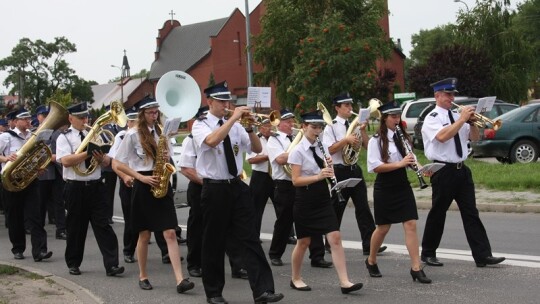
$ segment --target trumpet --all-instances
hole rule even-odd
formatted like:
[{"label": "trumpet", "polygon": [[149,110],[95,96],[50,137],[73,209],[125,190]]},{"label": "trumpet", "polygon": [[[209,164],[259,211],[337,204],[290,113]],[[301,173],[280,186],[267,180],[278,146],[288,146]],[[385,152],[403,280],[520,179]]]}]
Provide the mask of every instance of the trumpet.
[{"label": "trumpet", "polygon": [[[249,128],[251,126],[261,126],[264,119],[268,118],[272,126],[277,126],[280,122],[280,114],[276,109],[268,114],[263,114],[251,112],[249,113],[243,114],[240,120],[240,124],[245,128]],[[227,114],[226,116],[227,120],[234,112],[234,110],[226,109]]]},{"label": "trumpet", "polygon": [[[485,116],[475,112],[474,116],[477,120],[473,122],[476,126],[480,128],[484,128],[486,125],[486,123],[490,123],[492,126],[494,131],[495,131],[499,130],[502,126],[502,122],[500,119],[496,120],[495,121]],[[463,110],[464,106],[459,105],[453,102],[452,101],[452,105],[459,109],[459,111]]]}]

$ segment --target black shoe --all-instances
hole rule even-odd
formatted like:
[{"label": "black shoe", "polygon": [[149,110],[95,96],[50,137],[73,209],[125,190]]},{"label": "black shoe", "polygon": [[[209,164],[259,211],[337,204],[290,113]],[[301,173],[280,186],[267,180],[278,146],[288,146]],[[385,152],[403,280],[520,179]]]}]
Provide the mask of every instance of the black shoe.
[{"label": "black shoe", "polygon": [[297,241],[296,237],[292,236],[290,236],[287,241],[287,244],[295,245],[297,242]]},{"label": "black shoe", "polygon": [[168,253],[162,256],[162,263],[165,264],[170,264],[171,262],[170,258]]},{"label": "black shoe", "polygon": [[178,293],[183,293],[194,288],[194,283],[189,281],[188,277],[187,279],[183,279],[176,287]]},{"label": "black shoe", "polygon": [[192,269],[188,269],[188,272],[191,277],[202,277],[202,269],[200,268],[194,268]]},{"label": "black shoe", "polygon": [[127,263],[135,263],[136,261],[134,257],[134,255],[126,254],[128,255],[124,255],[124,261]]},{"label": "black shoe", "polygon": [[228,302],[221,296],[217,297],[213,297],[207,298],[207,303],[212,304],[228,304]]},{"label": "black shoe", "polygon": [[319,259],[321,260],[313,260],[311,261],[311,265],[312,267],[325,268],[331,268],[333,265],[333,263],[325,260],[323,259]]},{"label": "black shoe", "polygon": [[378,265],[376,264],[373,265],[369,264],[368,259],[366,259],[365,262],[368,272],[371,278],[372,277],[382,277],[382,275],[379,270]]},{"label": "black shoe", "polygon": [[429,284],[433,281],[427,277],[424,272],[423,269],[418,270],[420,271],[415,271],[412,269],[411,268],[410,273],[411,274],[413,281],[415,281],[417,280],[421,283],[425,284]]},{"label": "black shoe", "polygon": [[261,304],[271,302],[269,303],[277,302],[283,299],[284,297],[284,295],[280,293],[276,293],[278,294],[268,291],[254,299],[255,303],[256,304]]},{"label": "black shoe", "polygon": [[80,271],[79,267],[73,266],[75,267],[69,267],[69,274],[72,275],[81,275],[81,271]]},{"label": "black shoe", "polygon": [[108,222],[110,225],[114,224],[114,222],[112,218],[110,218],[109,217]]},{"label": "black shoe", "polygon": [[36,257],[34,257],[34,261],[37,262],[39,262],[45,259],[47,259],[51,257],[53,253],[54,252],[51,251],[47,252],[42,252]]},{"label": "black shoe", "polygon": [[363,286],[363,284],[361,283],[357,283],[349,287],[341,287],[341,290],[342,294],[348,294],[355,291],[360,290]]},{"label": "black shoe", "polygon": [[143,279],[145,280],[139,280],[139,287],[144,290],[152,290],[153,288],[148,279]]},{"label": "black shoe", "polygon": [[248,274],[246,270],[244,269],[240,269],[240,270],[232,272],[231,275],[232,278],[248,279]]},{"label": "black shoe", "polygon": [[283,262],[282,261],[280,258],[272,258],[270,259],[271,265],[276,266],[283,266]]},{"label": "black shoe", "polygon": [[17,253],[13,253],[14,257],[14,259],[19,260],[25,259],[25,258],[22,252],[15,252]]},{"label": "black shoe", "polygon": [[[370,255],[370,248],[363,248],[363,255]],[[382,246],[378,249],[377,253],[381,253],[385,251],[387,248],[387,246]]]},{"label": "black shoe", "polygon": [[177,242],[178,244],[182,244],[187,242],[187,239],[186,239],[181,236],[177,236]]},{"label": "black shoe", "polygon": [[65,231],[61,231],[63,232],[57,232],[56,235],[56,239],[63,240],[67,240],[67,235]]},{"label": "black shoe", "polygon": [[119,274],[122,274],[124,271],[125,270],[123,266],[117,267],[119,266],[114,266],[112,267],[106,271],[106,275],[109,276],[115,276]]},{"label": "black shoe", "polygon": [[424,262],[428,265],[433,266],[442,266],[445,265],[441,262],[435,257],[430,257],[422,256],[421,259]]},{"label": "black shoe", "polygon": [[293,289],[301,291],[310,291],[312,290],[310,286],[306,285],[307,286],[299,287],[295,286],[292,280],[290,282],[290,287]]},{"label": "black shoe", "polygon": [[490,256],[480,260],[476,261],[476,266],[479,267],[484,267],[487,265],[493,265],[498,264],[504,261],[505,259],[505,257],[496,257]]}]

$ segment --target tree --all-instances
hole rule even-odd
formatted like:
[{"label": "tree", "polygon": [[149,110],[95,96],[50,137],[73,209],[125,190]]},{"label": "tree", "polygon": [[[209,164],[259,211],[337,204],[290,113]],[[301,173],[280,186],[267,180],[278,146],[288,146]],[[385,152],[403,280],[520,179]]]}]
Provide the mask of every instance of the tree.
[{"label": "tree", "polygon": [[444,47],[452,45],[455,43],[455,25],[448,24],[428,30],[420,30],[420,32],[411,36],[411,43],[413,48],[410,53],[411,66],[426,64],[430,56]]},{"label": "tree", "polygon": [[[150,73],[151,72],[145,69],[142,69],[142,70],[135,74],[128,76],[132,79],[141,78],[145,78],[147,79]],[[120,76],[119,76],[109,80],[109,83],[118,82],[120,81]]]},{"label": "tree", "polygon": [[534,88],[534,92],[533,98],[540,98],[540,0],[533,0],[531,1],[527,1],[518,6],[518,12],[514,21],[514,25],[518,31],[532,48],[533,56],[534,61],[530,63],[529,68],[531,75],[532,87]]},{"label": "tree", "polygon": [[90,82],[86,82],[75,75],[75,71],[69,67],[69,65],[64,58],[66,54],[76,52],[76,46],[64,37],[55,37],[54,42],[48,43],[42,40],[33,41],[27,38],[22,38],[17,45],[13,48],[10,56],[0,60],[0,70],[4,70],[9,73],[3,84],[8,87],[13,86],[9,94],[14,94],[18,89],[21,81],[23,85],[23,95],[29,104],[32,109],[44,103],[46,99],[58,90],[63,90],[69,92],[76,87],[81,97],[88,98],[87,94],[82,92],[88,89],[79,87],[82,85],[90,84]]},{"label": "tree", "polygon": [[265,68],[254,76],[258,84],[267,85],[273,82],[276,87],[276,94],[282,106],[292,108],[298,113],[314,110],[317,101],[321,101],[329,105],[331,98],[346,90],[356,98],[365,98],[373,88],[377,75],[375,63],[377,58],[387,58],[391,49],[391,41],[385,39],[384,33],[378,22],[386,11],[384,1],[379,0],[365,1],[335,0],[268,0],[264,2],[267,8],[261,21],[262,31],[255,39],[254,60]]}]

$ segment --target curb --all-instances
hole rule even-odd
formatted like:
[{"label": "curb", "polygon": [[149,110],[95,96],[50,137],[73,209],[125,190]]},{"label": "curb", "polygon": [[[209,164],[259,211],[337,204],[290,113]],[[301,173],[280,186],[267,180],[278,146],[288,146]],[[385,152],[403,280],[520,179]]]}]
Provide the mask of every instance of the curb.
[{"label": "curb", "polygon": [[101,304],[105,303],[102,300],[87,289],[71,281],[59,276],[50,273],[37,268],[27,266],[15,263],[3,261],[0,260],[0,264],[18,268],[22,269],[26,271],[40,275],[44,277],[53,280],[57,284],[73,292],[73,293],[82,303],[87,304]]}]

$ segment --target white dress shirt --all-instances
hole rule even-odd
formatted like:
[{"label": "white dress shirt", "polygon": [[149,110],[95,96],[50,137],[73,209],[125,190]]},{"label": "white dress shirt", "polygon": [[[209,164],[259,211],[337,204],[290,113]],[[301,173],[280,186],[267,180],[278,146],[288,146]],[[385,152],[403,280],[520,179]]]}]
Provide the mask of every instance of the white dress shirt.
[{"label": "white dress shirt", "polygon": [[[127,165],[132,169],[139,172],[148,171],[153,171],[155,161],[147,157],[143,148],[141,144],[137,128],[132,128],[127,130],[123,139],[115,155],[115,159]],[[154,138],[157,144],[159,137],[154,131]],[[149,128],[150,133],[153,129]],[[169,151],[173,151],[172,150],[169,146]]]},{"label": "white dress shirt", "polygon": [[[306,137],[303,137],[299,144],[291,151],[289,155],[288,162],[292,165],[301,165],[301,176],[310,176],[319,174],[321,170],[317,164],[315,160],[312,152],[310,147],[315,147],[315,152],[324,162],[324,157],[321,151],[316,142],[311,144]],[[326,154],[329,155],[327,148],[323,143],[324,149]]]},{"label": "white dress shirt", "polygon": [[[372,136],[368,142],[367,157],[367,168],[369,173],[375,173],[374,169],[385,163],[382,160],[380,148],[380,137]],[[400,161],[404,158],[399,151],[393,138],[395,132],[389,129],[388,128],[387,136],[389,141],[388,150],[389,158],[387,163],[391,163]]]},{"label": "white dress shirt", "polygon": [[[258,153],[250,152],[246,154],[246,160],[248,160],[254,157],[262,155],[268,155],[267,147],[268,141],[268,139],[261,134],[259,134],[260,141],[261,143],[262,149],[261,153]],[[252,170],[258,171],[261,172],[268,173],[268,161],[263,161],[265,162],[255,163],[257,164],[252,164]]]},{"label": "white dress shirt", "polygon": [[[4,156],[8,156],[12,154],[17,152],[26,142],[32,135],[29,130],[26,130],[26,136],[17,128],[10,130],[14,132],[18,135],[14,136],[7,131],[0,134],[0,153]],[[2,163],[2,172],[5,165],[7,163]]]},{"label": "white dress shirt", "polygon": [[291,181],[291,177],[286,174],[284,170],[282,165],[280,165],[276,162],[276,158],[287,150],[291,142],[287,137],[286,133],[278,131],[268,139],[267,149],[269,160],[271,164],[272,170],[272,180],[286,180]]},{"label": "white dress shirt", "polygon": [[[346,120],[338,116],[337,115],[334,121],[336,122],[331,125],[326,125],[324,130],[323,143],[326,146],[330,147],[335,143],[341,140],[345,137],[347,131],[347,127],[345,125]],[[342,151],[340,150],[335,153],[331,155],[334,166],[339,164],[343,165],[345,164],[343,160]]]},{"label": "white dress shirt", "polygon": [[[66,131],[59,135],[57,139],[56,152],[56,157],[57,161],[61,163],[63,157],[69,155],[74,154],[77,149],[81,144],[80,131],[73,128],[71,125]],[[100,168],[96,168],[93,173],[87,176],[83,176],[76,174],[73,168],[76,166],[67,167],[63,166],[63,176],[64,180],[88,181],[97,180],[101,178],[101,172]],[[85,163],[84,161],[76,165],[83,172],[85,168]],[[83,130],[84,137],[88,136],[88,132],[85,130]]]}]

